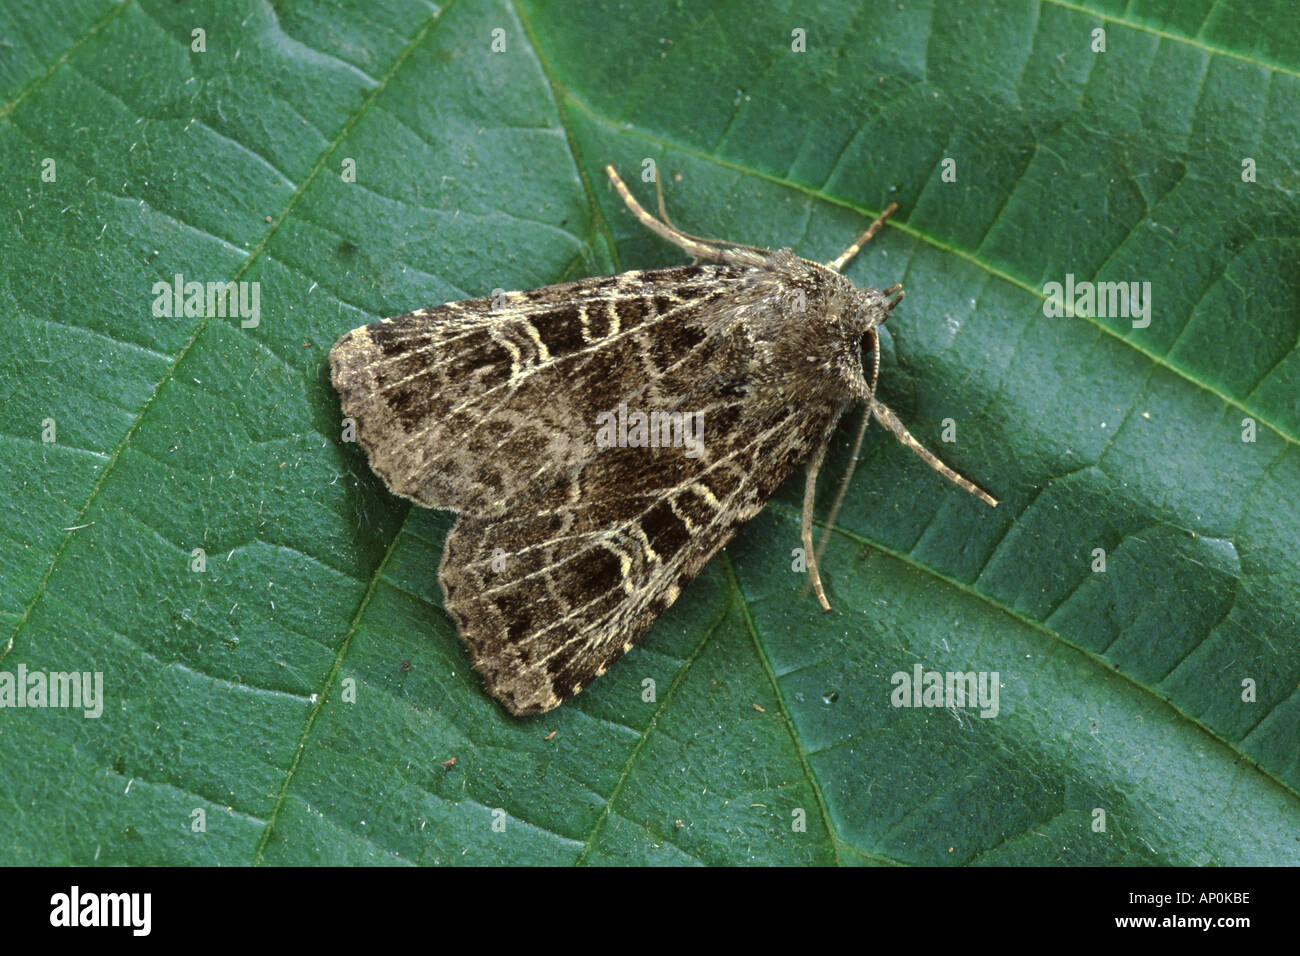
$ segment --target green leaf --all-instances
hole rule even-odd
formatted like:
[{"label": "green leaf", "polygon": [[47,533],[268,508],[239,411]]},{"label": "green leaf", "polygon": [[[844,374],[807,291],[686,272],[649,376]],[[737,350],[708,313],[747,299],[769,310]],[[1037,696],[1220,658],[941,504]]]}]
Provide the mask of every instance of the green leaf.
[{"label": "green leaf", "polygon": [[[11,345],[0,375],[4,547],[0,548],[0,673],[102,672],[104,709],[0,709],[0,863],[982,863],[1267,864],[1300,862],[1300,453],[1300,42],[1287,4],[1243,0],[960,3],[676,4],[428,2],[227,4],[23,0],[0,10],[0,311]],[[643,160],[656,161],[672,219],[688,231],[830,259],[890,200],[900,212],[846,271],[858,284],[908,288],[884,335],[880,393],[923,442],[1003,501],[994,512],[950,485],[880,429],[871,430],[823,566],[834,613],[798,597],[798,475],[607,676],[553,714],[516,721],[485,696],[441,607],[435,569],[452,515],[414,510],[387,494],[341,431],[325,355],[342,331],[427,304],[683,259],[630,218],[600,172],[612,162],[648,204]],[[892,707],[895,675],[935,671],[998,673],[999,709]],[[1076,281],[1150,282],[1150,319],[1046,315],[1046,284]],[[155,282],[257,282],[261,318],[155,315]],[[855,423],[845,421],[823,474],[822,516],[847,461]]]}]

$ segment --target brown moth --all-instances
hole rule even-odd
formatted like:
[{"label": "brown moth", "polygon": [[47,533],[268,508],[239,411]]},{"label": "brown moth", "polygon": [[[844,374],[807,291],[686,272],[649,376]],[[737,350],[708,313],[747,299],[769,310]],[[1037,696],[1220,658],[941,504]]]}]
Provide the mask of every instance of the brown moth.
[{"label": "brown moth", "polygon": [[[425,507],[459,511],[438,568],[445,606],[489,692],[515,715],[541,714],[575,695],[626,653],[738,529],[757,514],[799,463],[808,463],[801,533],[812,584],[827,611],[812,541],[812,509],[817,472],[837,422],[850,403],[866,403],[858,441],[872,416],[938,472],[992,506],[996,501],[926,451],[874,394],[879,367],[876,331],[902,297],[900,289],[859,289],[839,273],[894,209],[892,205],[842,254],[826,265],[800,258],[788,249],[774,251],[687,235],[643,210],[611,167],[605,170],[629,210],[646,226],[696,259],[693,265],[615,275],[441,305],[368,325],[341,336],[330,352],[332,380],[372,467],[392,492]],[[686,423],[697,425],[703,438],[689,444]],[[848,481],[846,476],[827,524],[829,530]],[[870,379],[864,375],[863,351],[870,353]]]}]

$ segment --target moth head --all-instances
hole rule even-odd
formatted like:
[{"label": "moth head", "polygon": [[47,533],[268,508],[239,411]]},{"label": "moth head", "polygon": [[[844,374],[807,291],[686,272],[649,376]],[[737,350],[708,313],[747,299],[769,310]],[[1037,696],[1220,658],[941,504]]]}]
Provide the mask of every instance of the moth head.
[{"label": "moth head", "polygon": [[896,285],[882,291],[871,288],[856,290],[855,315],[855,323],[863,335],[884,324],[903,297],[901,286]]}]

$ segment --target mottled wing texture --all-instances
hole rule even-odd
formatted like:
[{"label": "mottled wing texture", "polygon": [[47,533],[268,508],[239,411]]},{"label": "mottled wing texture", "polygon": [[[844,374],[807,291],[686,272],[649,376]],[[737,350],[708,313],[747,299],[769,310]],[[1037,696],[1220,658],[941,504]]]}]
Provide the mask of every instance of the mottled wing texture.
[{"label": "mottled wing texture", "polygon": [[[840,277],[784,251],[768,254],[737,253],[745,261],[624,274],[503,296],[455,303],[366,326],[342,337],[331,352],[333,380],[374,469],[393,491],[426,506],[463,512],[446,542],[439,574],[446,607],[490,693],[515,714],[542,713],[579,692],[630,648],[740,526],[753,517],[795,467],[823,445],[861,378],[857,338],[843,339],[835,322],[810,322],[809,315],[836,316],[844,311],[853,287]],[[611,446],[599,436],[600,417],[622,409],[699,417],[701,447],[661,441],[659,446]]]},{"label": "mottled wing texture", "polygon": [[746,270],[725,266],[697,266],[647,272],[636,272],[452,303],[377,322],[346,333],[330,350],[332,380],[372,467],[392,491],[423,506],[492,516],[569,478],[596,453],[594,424],[588,410],[642,402],[650,388],[653,356],[664,353],[660,333],[665,324],[676,324],[683,339],[693,334],[686,317],[718,303],[726,283]]},{"label": "mottled wing texture", "polygon": [[792,469],[822,443],[838,414],[827,408],[768,408],[751,404],[744,394],[718,389],[709,393],[703,419],[706,437],[713,429],[726,430],[726,443],[719,437],[713,455],[688,459],[681,448],[609,448],[565,483],[505,515],[489,518],[463,514],[448,537],[439,574],[446,605],[490,693],[517,715],[546,712],[579,692],[629,650],[714,555],[763,507]]}]

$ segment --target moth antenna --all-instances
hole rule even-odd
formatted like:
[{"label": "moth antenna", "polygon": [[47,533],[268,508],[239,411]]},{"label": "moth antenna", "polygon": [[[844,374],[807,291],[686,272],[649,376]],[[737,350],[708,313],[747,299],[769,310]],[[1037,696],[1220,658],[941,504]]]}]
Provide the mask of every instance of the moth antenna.
[{"label": "moth antenna", "polygon": [[880,229],[888,218],[897,210],[898,206],[896,202],[892,203],[879,215],[855,241],[852,245],[831,262],[827,263],[827,268],[839,273],[843,268]]},{"label": "moth antenna", "polygon": [[953,470],[918,442],[890,409],[871,396],[868,401],[871,412],[881,424],[894,434],[897,439],[910,449],[931,467],[957,485],[991,506],[996,507],[999,501]]},{"label": "moth antenna", "polygon": [[878,334],[873,328],[869,333],[871,341],[871,349],[873,357],[873,367],[871,379],[869,386],[869,391],[874,395],[879,374],[881,360],[880,355]]},{"label": "moth antenna", "polygon": [[[658,209],[661,220],[671,228],[683,235],[689,235],[674,225],[671,221],[667,213],[660,179],[656,170],[655,183]],[[698,237],[690,236],[690,238],[700,239]]]},{"label": "moth antenna", "polygon": [[710,261],[719,261],[720,254],[716,247],[679,231],[674,227],[658,220],[644,210],[618,175],[612,165],[606,165],[605,171],[615,189],[634,216],[646,227],[668,241],[678,246],[695,258]]},{"label": "moth antenna", "polygon": [[810,581],[816,593],[823,610],[829,612],[831,608],[825,594],[818,570],[817,562],[812,539],[812,520],[817,476],[826,447],[824,444],[808,463],[801,519],[801,540],[806,558]]},{"label": "moth antenna", "polygon": [[[662,222],[653,219],[630,194],[611,164],[604,168],[621,197],[641,222],[660,235],[690,252],[691,250],[681,243],[678,238],[669,237],[661,229],[666,226],[677,237],[686,239],[710,248],[711,254],[704,257],[714,262],[719,259],[717,248],[733,248],[751,251],[765,256],[770,254],[772,250],[747,244],[698,236],[688,233],[672,224],[666,212],[660,180],[656,174],[655,181],[659,211]],[[696,255],[697,262],[702,257]]]}]

